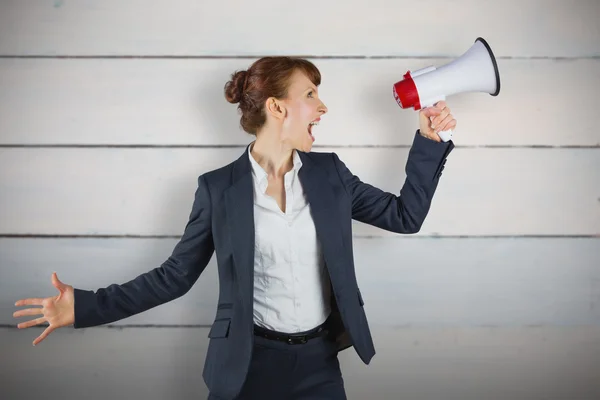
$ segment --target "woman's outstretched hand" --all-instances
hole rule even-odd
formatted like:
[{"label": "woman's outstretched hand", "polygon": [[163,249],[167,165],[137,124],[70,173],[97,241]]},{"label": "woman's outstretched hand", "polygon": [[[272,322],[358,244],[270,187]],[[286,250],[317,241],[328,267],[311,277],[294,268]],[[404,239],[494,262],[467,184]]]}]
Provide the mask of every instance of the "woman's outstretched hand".
[{"label": "woman's outstretched hand", "polygon": [[50,324],[33,342],[34,346],[41,342],[52,332],[58,328],[74,324],[75,319],[74,312],[74,290],[72,286],[65,284],[59,280],[55,272],[52,275],[52,285],[57,288],[59,292],[57,296],[45,298],[31,298],[18,300],[14,306],[34,305],[43,307],[29,308],[20,310],[13,313],[13,317],[17,317],[35,315],[43,315],[43,316],[17,325],[18,329],[27,328],[47,322]]}]

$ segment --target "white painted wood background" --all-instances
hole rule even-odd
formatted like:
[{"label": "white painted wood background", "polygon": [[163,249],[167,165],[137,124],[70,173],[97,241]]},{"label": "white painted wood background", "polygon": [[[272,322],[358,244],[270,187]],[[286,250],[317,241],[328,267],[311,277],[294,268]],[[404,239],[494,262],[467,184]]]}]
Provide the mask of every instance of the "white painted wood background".
[{"label": "white painted wood background", "polygon": [[350,399],[550,399],[587,400],[600,398],[600,132],[597,121],[600,85],[600,2],[596,0],[476,0],[411,2],[402,0],[270,2],[166,0],[140,1],[0,0],[0,399],[18,400],[43,397],[70,399],[199,399],[207,397],[201,371],[218,291],[215,259],[185,297],[111,325],[80,330],[61,329],[35,348],[30,343],[44,328],[15,329],[15,299],[55,295],[49,276],[55,270],[64,282],[89,290],[126,281],[161,264],[175,245],[190,212],[197,175],[237,158],[251,138],[240,130],[236,108],[225,101],[222,90],[230,74],[264,55],[302,55],[312,60],[324,74],[320,94],[330,110],[317,130],[317,151],[335,151],[362,180],[397,193],[404,179],[404,164],[418,120],[416,112],[397,107],[390,88],[408,70],[450,62],[468,49],[479,35],[489,42],[497,58],[502,82],[501,95],[463,94],[447,99],[458,121],[454,152],[449,156],[430,214],[420,234],[396,236],[356,222],[354,259],[378,353],[369,367],[363,365],[351,349],[340,356]]}]

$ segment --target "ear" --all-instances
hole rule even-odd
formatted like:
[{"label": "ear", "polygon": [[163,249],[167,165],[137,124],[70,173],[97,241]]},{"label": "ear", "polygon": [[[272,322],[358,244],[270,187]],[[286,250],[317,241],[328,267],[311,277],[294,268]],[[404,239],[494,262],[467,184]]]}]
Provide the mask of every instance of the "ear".
[{"label": "ear", "polygon": [[282,101],[279,100],[273,97],[267,99],[265,106],[266,112],[272,116],[277,119],[283,119],[286,115],[287,111]]}]

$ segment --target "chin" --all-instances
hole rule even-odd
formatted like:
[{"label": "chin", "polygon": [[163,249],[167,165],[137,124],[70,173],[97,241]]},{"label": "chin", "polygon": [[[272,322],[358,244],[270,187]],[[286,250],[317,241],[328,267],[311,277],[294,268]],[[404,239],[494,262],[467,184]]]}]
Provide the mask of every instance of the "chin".
[{"label": "chin", "polygon": [[301,151],[305,152],[307,153],[311,151],[313,145],[311,144],[313,143],[306,143],[301,147]]},{"label": "chin", "polygon": [[314,141],[311,136],[309,139],[305,141],[304,142],[303,144],[304,152],[310,152],[314,144]]}]

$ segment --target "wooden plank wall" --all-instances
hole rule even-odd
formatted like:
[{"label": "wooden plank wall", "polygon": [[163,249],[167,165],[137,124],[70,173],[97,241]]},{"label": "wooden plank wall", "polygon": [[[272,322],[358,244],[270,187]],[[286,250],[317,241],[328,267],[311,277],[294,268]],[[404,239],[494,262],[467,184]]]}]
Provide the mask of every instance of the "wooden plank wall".
[{"label": "wooden plank wall", "polygon": [[166,0],[142,1],[2,0],[0,12],[0,399],[18,400],[51,395],[65,399],[205,398],[207,392],[200,376],[218,291],[215,259],[190,292],[180,299],[108,326],[79,330],[61,329],[35,348],[30,343],[43,329],[15,330],[15,299],[55,295],[49,276],[55,270],[64,282],[89,290],[128,280],[163,263],[177,241],[189,215],[198,175],[236,159],[252,138],[241,131],[235,107],[224,100],[222,89],[230,74],[264,55],[304,55],[323,71],[320,94],[330,110],[316,131],[316,151],[335,151],[357,176],[387,191],[398,192],[405,177],[404,165],[418,121],[416,112],[397,107],[390,88],[408,70],[451,62],[482,36],[492,45],[503,83],[499,97],[470,93],[447,99],[458,121],[454,151],[449,157],[430,214],[420,234],[396,236],[358,222],[354,227],[357,272],[378,353],[370,366],[363,366],[352,349],[340,355],[350,399],[596,399],[600,397],[600,130],[596,119],[600,86],[600,6],[599,0],[409,1],[400,0],[271,2]]}]

